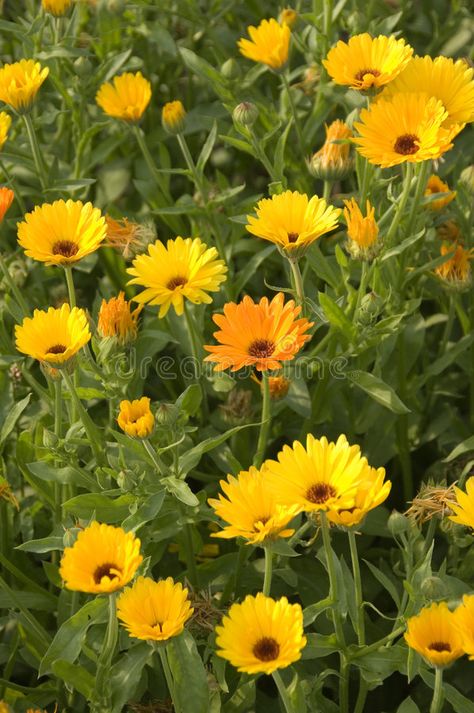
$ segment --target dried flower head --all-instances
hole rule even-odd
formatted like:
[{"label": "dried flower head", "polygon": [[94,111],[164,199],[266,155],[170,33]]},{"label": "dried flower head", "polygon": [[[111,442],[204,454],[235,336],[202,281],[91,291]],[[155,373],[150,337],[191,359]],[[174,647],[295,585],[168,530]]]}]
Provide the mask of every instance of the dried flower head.
[{"label": "dried flower head", "polygon": [[422,485],[418,493],[411,503],[405,514],[419,526],[437,516],[444,517],[450,514],[451,510],[451,504],[456,503],[455,490],[455,483],[448,486],[444,486],[431,482]]},{"label": "dried flower head", "polygon": [[106,240],[104,245],[115,249],[121,253],[125,260],[131,259],[146,249],[148,245],[156,240],[156,230],[152,224],[139,224],[124,217],[117,220],[106,214]]}]

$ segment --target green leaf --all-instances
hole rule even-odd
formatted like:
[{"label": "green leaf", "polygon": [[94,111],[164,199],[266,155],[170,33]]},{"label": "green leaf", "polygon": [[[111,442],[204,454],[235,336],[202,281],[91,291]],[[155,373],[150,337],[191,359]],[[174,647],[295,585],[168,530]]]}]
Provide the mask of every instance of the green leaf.
[{"label": "green leaf", "polygon": [[319,302],[330,325],[337,329],[345,336],[348,341],[352,341],[354,334],[354,327],[352,323],[338,304],[326,294],[319,292]]},{"label": "green leaf", "polygon": [[17,421],[29,403],[31,396],[30,392],[26,397],[14,405],[9,411],[3,423],[0,433],[0,448],[2,448],[7,438],[13,430]]},{"label": "green leaf", "polygon": [[313,245],[306,254],[306,258],[310,266],[317,276],[337,291],[340,285],[340,277],[336,271],[327,257],[323,255],[318,245]]},{"label": "green leaf", "polygon": [[[474,702],[463,695],[451,685],[444,681],[443,684],[443,688],[446,700],[451,704],[456,713],[474,713]],[[433,674],[422,668],[420,671],[420,675],[425,683],[434,689],[434,680],[435,678]]]},{"label": "green leaf", "polygon": [[84,667],[72,664],[70,662],[59,659],[54,662],[53,667],[53,673],[70,687],[76,690],[83,695],[86,699],[90,700],[94,691],[95,679]]},{"label": "green leaf", "polygon": [[284,159],[286,143],[292,126],[293,122],[289,121],[285,129],[279,138],[277,144],[274,155],[274,165],[275,173],[279,176],[284,176],[285,163]]},{"label": "green leaf", "polygon": [[59,536],[50,536],[45,538],[29,540],[15,547],[16,549],[28,552],[41,553],[46,553],[55,550],[63,551],[64,545],[63,537]]},{"label": "green leaf", "polygon": [[393,412],[400,415],[410,413],[410,409],[403,403],[396,393],[393,388],[386,383],[381,379],[368,372],[358,370],[351,372],[347,372],[347,376],[356,386],[370,395],[373,399]]},{"label": "green leaf", "polygon": [[225,82],[223,76],[220,71],[189,49],[181,47],[179,51],[185,64],[191,71],[205,79],[211,83],[218,93],[222,93],[225,88]]},{"label": "green leaf", "polygon": [[224,142],[229,144],[235,148],[252,156],[254,156],[255,151],[251,144],[241,139],[236,138],[228,135],[219,135],[219,139]]},{"label": "green leaf", "polygon": [[420,710],[416,704],[411,697],[407,697],[398,708],[396,713],[420,713]]},{"label": "green leaf", "polygon": [[[273,244],[256,253],[245,265],[244,268],[237,273],[235,280],[234,287],[235,295],[238,297],[247,283],[257,272],[260,266],[271,254],[275,252],[276,248]],[[245,218],[245,225],[247,222],[247,218]]]},{"label": "green leaf", "polygon": [[211,130],[204,144],[199,156],[196,166],[199,174],[202,174],[204,170],[213,148],[217,137],[217,122],[214,122]]},{"label": "green leaf", "polygon": [[190,507],[196,507],[199,505],[199,501],[185,481],[172,476],[161,479],[163,480],[161,481],[166,489],[179,500]]},{"label": "green leaf", "polygon": [[206,439],[182,455],[179,460],[179,471],[182,476],[186,475],[188,472],[198,464],[203,454],[218,447],[233,435],[246,428],[256,427],[260,426],[260,423],[253,423],[234,427],[223,433]]},{"label": "green leaf", "polygon": [[310,418],[312,410],[311,398],[309,392],[306,382],[302,379],[296,379],[291,382],[287,396],[285,398],[285,403],[295,412],[304,418]]},{"label": "green leaf", "polygon": [[453,460],[466,453],[474,450],[474,435],[465,440],[453,449],[450,453],[444,460],[443,462],[449,462]]},{"label": "green leaf", "polygon": [[202,401],[202,387],[198,384],[192,384],[186,388],[186,389],[178,398],[175,403],[176,407],[185,412],[189,416],[193,416],[197,414]]},{"label": "green leaf", "polygon": [[175,685],[175,692],[179,709],[188,713],[208,713],[209,703],[209,690],[206,671],[192,635],[186,629],[181,635],[172,639],[166,650],[170,667]]},{"label": "green leaf", "polygon": [[123,521],[121,525],[125,531],[135,531],[141,527],[144,524],[155,518],[159,514],[165,498],[165,489],[148,497],[145,501],[138,504],[137,510]]},{"label": "green leaf", "polygon": [[88,493],[79,495],[66,501],[63,505],[64,509],[82,519],[88,520],[95,511],[97,520],[110,523],[122,522],[129,514],[129,506],[134,502],[135,498],[132,494],[124,494],[114,499],[102,493]]},{"label": "green leaf", "polygon": [[310,633],[306,635],[307,640],[307,644],[302,652],[302,659],[311,659],[329,656],[331,654],[339,650],[335,634],[325,635]]},{"label": "green leaf", "polygon": [[32,463],[28,463],[27,466],[30,472],[42,480],[64,484],[74,484],[89,490],[98,491],[98,486],[96,479],[83,470],[72,466],[68,466],[61,468],[55,467],[53,463],[49,463],[44,461],[37,461]]},{"label": "green leaf", "polygon": [[383,262],[388,259],[392,257],[400,254],[408,248],[417,242],[425,233],[425,228],[416,234],[407,238],[400,243],[394,247],[386,251],[380,258],[380,262]]},{"label": "green leaf", "polygon": [[387,575],[374,565],[367,560],[364,559],[365,564],[369,567],[370,570],[373,575],[390,595],[398,608],[400,607],[400,598],[399,593],[394,583],[390,579]]},{"label": "green leaf", "polygon": [[144,642],[137,645],[130,649],[126,654],[122,654],[119,660],[113,667],[111,673],[112,702],[114,711],[120,712],[128,701],[132,699],[136,689],[140,681],[142,671],[153,653],[153,649],[148,643]]},{"label": "green leaf", "polygon": [[423,379],[423,383],[432,376],[436,376],[443,372],[447,368],[458,358],[458,356],[470,346],[474,339],[474,333],[466,335],[448,349],[444,354],[429,365],[424,372]]}]

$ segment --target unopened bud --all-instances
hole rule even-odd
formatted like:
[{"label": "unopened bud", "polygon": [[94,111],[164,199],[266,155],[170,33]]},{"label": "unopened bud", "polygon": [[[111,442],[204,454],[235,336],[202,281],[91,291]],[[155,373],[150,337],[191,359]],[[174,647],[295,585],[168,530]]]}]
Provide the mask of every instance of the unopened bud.
[{"label": "unopened bud", "polygon": [[175,100],[176,101],[169,102],[164,105],[162,112],[162,121],[163,127],[169,134],[178,134],[182,132],[185,124],[186,112],[181,101]]},{"label": "unopened bud", "polygon": [[258,108],[252,103],[248,102],[243,102],[236,106],[233,112],[233,118],[235,122],[244,126],[248,127],[253,125],[257,119],[259,114]]},{"label": "unopened bud", "polygon": [[239,65],[234,58],[229,58],[222,64],[221,68],[221,72],[223,76],[227,79],[233,80],[234,79],[238,79],[241,75],[241,71]]},{"label": "unopened bud", "polygon": [[431,576],[424,579],[421,584],[421,590],[426,599],[433,600],[437,600],[446,598],[447,593],[447,589],[445,584],[439,577],[435,576]]},{"label": "unopened bud", "polygon": [[175,424],[179,416],[179,410],[174,404],[170,403],[162,403],[159,407],[156,412],[156,420],[158,424],[165,426],[171,426]]},{"label": "unopened bud", "polygon": [[401,513],[394,510],[389,517],[387,524],[390,531],[393,536],[399,535],[407,531],[409,527],[409,522],[407,517]]}]

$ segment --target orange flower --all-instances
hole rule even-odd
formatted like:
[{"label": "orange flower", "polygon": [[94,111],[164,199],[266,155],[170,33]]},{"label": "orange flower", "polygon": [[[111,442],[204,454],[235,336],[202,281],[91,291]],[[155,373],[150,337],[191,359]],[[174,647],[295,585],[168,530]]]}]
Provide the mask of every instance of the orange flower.
[{"label": "orange flower", "polygon": [[247,366],[253,366],[260,371],[280,369],[283,361],[291,360],[311,337],[305,333],[313,324],[305,318],[297,319],[302,307],[296,307],[293,299],[285,304],[283,294],[279,293],[270,302],[265,296],[257,304],[248,295],[239,303],[227,303],[224,307],[224,314],[216,314],[212,318],[221,330],[213,334],[220,344],[204,348],[211,353],[204,360],[216,363],[215,370],[219,371],[227,368],[236,371]]},{"label": "orange flower", "polygon": [[12,190],[6,187],[0,187],[0,224],[3,220],[12,203],[14,198],[14,194]]}]

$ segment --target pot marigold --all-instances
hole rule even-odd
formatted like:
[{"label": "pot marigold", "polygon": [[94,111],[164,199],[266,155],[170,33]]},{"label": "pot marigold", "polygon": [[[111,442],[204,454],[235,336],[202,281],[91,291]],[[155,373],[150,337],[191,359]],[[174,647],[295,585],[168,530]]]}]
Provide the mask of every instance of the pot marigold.
[{"label": "pot marigold", "polygon": [[335,120],[329,126],[325,125],[326,138],[322,148],[313,155],[308,163],[309,170],[312,175],[322,180],[335,181],[343,179],[352,169],[353,165],[353,161],[350,157],[351,144],[347,140],[353,137],[352,131],[342,120]]},{"label": "pot marigold", "polygon": [[390,492],[392,483],[389,480],[384,482],[385,474],[385,468],[369,468],[364,478],[357,487],[354,497],[354,505],[348,509],[342,509],[335,505],[327,510],[327,517],[331,522],[340,526],[351,527],[360,524],[371,510],[377,507],[386,500]]},{"label": "pot marigold", "polygon": [[278,293],[270,302],[265,296],[256,304],[251,297],[247,296],[239,303],[227,303],[224,307],[224,314],[214,314],[213,319],[220,329],[213,335],[220,344],[203,347],[211,353],[204,360],[216,363],[215,370],[229,369],[236,371],[250,365],[261,371],[280,369],[283,361],[291,360],[311,337],[306,332],[314,325],[305,318],[297,319],[302,307],[296,307],[293,299],[284,304],[284,293]]},{"label": "pot marigold", "polygon": [[55,367],[59,367],[74,357],[77,353],[91,338],[88,320],[85,311],[74,306],[72,310],[68,304],[64,304],[58,309],[51,307],[47,311],[35,310],[32,318],[26,317],[22,324],[15,327],[16,345],[18,351]]},{"label": "pot marigold", "polygon": [[127,73],[114,77],[112,82],[105,82],[99,89],[96,95],[96,102],[102,109],[109,116],[133,123],[139,121],[147,107],[151,98],[151,84],[140,72],[134,73]]},{"label": "pot marigold", "polygon": [[360,115],[361,121],[353,124],[360,135],[352,140],[357,144],[358,151],[373,164],[383,167],[389,167],[405,162],[418,162],[438,158],[452,147],[452,140],[462,127],[455,124],[448,129],[442,126],[447,115],[440,101],[425,94],[416,93],[396,94],[392,99],[380,99],[368,109],[362,109]]},{"label": "pot marigold", "polygon": [[432,175],[428,180],[424,195],[428,197],[435,194],[445,194],[440,197],[427,203],[429,209],[436,211],[440,211],[450,203],[456,197],[456,191],[451,191],[447,183],[443,182],[437,175]]},{"label": "pot marigold", "polygon": [[274,243],[284,254],[290,258],[300,257],[311,244],[324,234],[336,228],[341,211],[327,204],[325,199],[314,196],[309,200],[306,194],[288,190],[281,194],[274,195],[271,199],[263,199],[258,202],[256,210],[256,217],[248,215],[246,228],[251,234]]},{"label": "pot marigold", "polygon": [[287,63],[291,33],[290,28],[287,23],[280,24],[276,19],[262,20],[258,27],[250,26],[246,29],[251,39],[241,38],[237,44],[242,55],[251,60],[265,64],[273,70],[277,70]]},{"label": "pot marigold", "polygon": [[79,533],[76,541],[72,547],[65,548],[60,565],[59,573],[65,584],[66,588],[70,590],[96,594],[113,592],[119,590],[131,581],[143,559],[140,553],[140,541],[132,532],[126,533],[122,528],[100,523],[95,521]]},{"label": "pot marigold", "polygon": [[72,4],[72,0],[42,0],[42,7],[44,11],[58,17],[64,15]]},{"label": "pot marigold", "polygon": [[[291,446],[285,445],[275,460],[266,460],[263,466],[268,487],[273,493],[277,502],[286,505],[297,505],[299,512],[304,511],[309,512],[321,510],[327,511],[332,509],[347,510],[354,508],[357,490],[364,481],[373,480],[373,469],[369,465],[366,458],[362,456],[358,445],[350,445],[344,435],[340,435],[337,442],[328,442],[327,437],[317,439],[309,433],[305,446],[297,440]],[[383,468],[376,472],[382,474]]]},{"label": "pot marigold", "polygon": [[0,187],[0,223],[2,223],[5,216],[11,206],[14,199],[14,192],[7,187]]},{"label": "pot marigold", "polygon": [[162,123],[165,130],[172,134],[178,134],[184,129],[186,112],[181,101],[175,100],[176,101],[169,102],[164,105],[162,112]]},{"label": "pot marigold", "polygon": [[106,235],[106,226],[105,219],[98,208],[94,208],[91,203],[84,204],[80,201],[65,200],[58,200],[51,204],[46,203],[40,206],[36,206],[32,212],[25,215],[24,222],[18,224],[18,241],[28,257],[50,265],[70,265],[80,260],[93,252],[100,246]]},{"label": "pot marigold", "polygon": [[463,525],[474,530],[474,475],[473,477],[468,478],[465,486],[466,490],[465,492],[458,487],[454,487],[456,503],[450,503],[450,509],[455,513],[448,518],[458,524]]},{"label": "pot marigold", "polygon": [[434,603],[427,607],[423,608],[419,614],[407,620],[407,631],[404,636],[408,646],[416,651],[429,663],[435,667],[444,667],[463,655],[462,639],[456,624],[457,620],[456,614],[450,611],[446,602]]},{"label": "pot marigold", "polygon": [[303,614],[300,604],[289,604],[286,597],[276,600],[259,593],[255,596],[248,595],[242,603],[236,603],[231,606],[228,613],[223,619],[222,624],[216,627],[217,655],[227,660],[241,672],[252,674],[261,673],[270,674],[278,669],[287,667],[301,658],[301,652],[307,643],[303,631]]},{"label": "pot marigold", "polygon": [[132,437],[143,438],[150,436],[153,430],[155,420],[150,408],[150,398],[143,397],[132,401],[125,400],[121,401],[119,415],[117,419],[118,424],[123,431],[128,435]]},{"label": "pot marigold", "polygon": [[457,627],[461,635],[463,651],[468,655],[470,660],[474,660],[474,594],[465,594],[462,600],[462,604],[456,609],[454,613]]},{"label": "pot marigold", "polygon": [[117,616],[132,637],[150,641],[165,641],[180,634],[183,630],[186,622],[191,616],[194,611],[188,597],[188,590],[182,587],[181,583],[175,583],[171,577],[157,582],[147,577],[139,577],[131,587],[127,587],[119,596],[117,602]]},{"label": "pot marigold", "polygon": [[425,56],[412,58],[403,71],[384,91],[382,98],[388,98],[400,93],[422,92],[441,101],[447,114],[444,120],[444,126],[458,123],[462,124],[474,121],[474,71],[463,59],[455,60],[443,56],[435,57]]},{"label": "pot marigold", "polygon": [[128,344],[136,339],[138,327],[137,325],[139,314],[143,308],[141,305],[133,311],[131,309],[131,302],[125,300],[124,293],[122,290],[118,296],[112,298],[107,301],[103,299],[100,307],[98,319],[98,333],[103,338],[115,338],[120,345],[124,345]]},{"label": "pot marigold", "polygon": [[29,110],[41,86],[49,74],[49,69],[41,67],[40,63],[33,60],[22,59],[18,62],[11,64],[6,64],[0,68],[0,100],[12,107],[20,113],[24,113]]},{"label": "pot marigold", "polygon": [[185,298],[195,304],[212,303],[212,298],[206,293],[218,291],[222,282],[226,279],[227,268],[223,260],[219,259],[217,251],[214,247],[209,248],[198,238],[186,238],[178,237],[173,240],[168,240],[166,246],[159,240],[148,247],[148,254],[137,255],[127,272],[134,277],[128,284],[137,284],[146,288],[133,299],[141,304],[160,305],[159,317],[164,317],[172,305],[178,315],[183,314]]},{"label": "pot marigold", "polygon": [[8,137],[8,133],[10,128],[12,119],[11,119],[10,115],[2,111],[0,114],[0,150],[2,149]]},{"label": "pot marigold", "polygon": [[447,255],[452,254],[450,258],[436,268],[436,273],[445,283],[448,286],[454,290],[462,291],[471,285],[471,267],[470,263],[474,258],[474,248],[468,249],[459,244],[448,243],[442,245],[440,249],[441,255]]},{"label": "pot marigold", "polygon": [[413,50],[403,39],[397,39],[393,36],[380,35],[374,38],[367,33],[363,33],[350,38],[347,43],[340,40],[329,52],[323,64],[329,74],[335,83],[348,86],[357,90],[368,90],[374,88],[380,88],[393,80],[405,67],[410,60]]},{"label": "pot marigold", "polygon": [[211,536],[228,539],[242,537],[247,540],[247,544],[262,545],[280,537],[290,537],[295,531],[287,527],[297,512],[297,507],[287,507],[277,504],[273,495],[269,492],[263,472],[254,467],[250,467],[249,471],[241,471],[236,478],[229,474],[227,481],[221,479],[220,486],[224,494],[219,494],[217,499],[212,498],[207,501],[218,516],[227,523],[223,530]]},{"label": "pot marigold", "polygon": [[347,226],[347,233],[348,237],[347,248],[350,254],[355,258],[371,259],[378,252],[377,247],[379,229],[374,215],[376,211],[367,199],[366,205],[366,216],[363,215],[359,206],[353,197],[351,200],[344,200],[344,216]]}]

